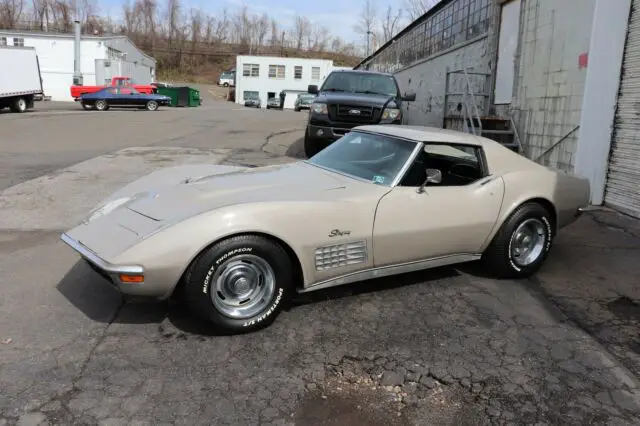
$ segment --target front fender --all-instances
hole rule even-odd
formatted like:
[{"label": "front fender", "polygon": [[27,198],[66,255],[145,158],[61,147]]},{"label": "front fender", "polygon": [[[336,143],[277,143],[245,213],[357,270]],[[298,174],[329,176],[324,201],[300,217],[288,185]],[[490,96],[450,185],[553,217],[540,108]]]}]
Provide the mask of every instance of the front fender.
[{"label": "front fender", "polygon": [[[170,293],[188,266],[196,256],[213,243],[230,236],[245,233],[259,233],[272,236],[282,241],[292,249],[301,265],[304,285],[326,278],[337,270],[317,271],[315,265],[315,250],[319,247],[332,244],[343,244],[350,241],[365,241],[367,247],[372,248],[372,229],[376,202],[371,200],[351,201],[337,201],[274,202],[237,204],[202,213],[165,228],[145,238],[116,257],[114,264],[138,264],[151,274],[150,280],[161,282],[166,292]],[[347,237],[329,237],[330,231],[337,228],[350,231]],[[374,260],[372,255],[356,267],[367,267]]]}]

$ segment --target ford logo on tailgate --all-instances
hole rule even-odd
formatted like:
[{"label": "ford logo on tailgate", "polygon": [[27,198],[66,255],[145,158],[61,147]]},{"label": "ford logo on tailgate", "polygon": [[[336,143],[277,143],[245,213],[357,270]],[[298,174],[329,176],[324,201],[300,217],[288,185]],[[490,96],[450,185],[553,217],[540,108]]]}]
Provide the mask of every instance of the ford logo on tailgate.
[{"label": "ford logo on tailgate", "polygon": [[361,111],[356,109],[351,109],[353,110],[349,110],[349,114],[354,115],[360,115],[361,113]]}]

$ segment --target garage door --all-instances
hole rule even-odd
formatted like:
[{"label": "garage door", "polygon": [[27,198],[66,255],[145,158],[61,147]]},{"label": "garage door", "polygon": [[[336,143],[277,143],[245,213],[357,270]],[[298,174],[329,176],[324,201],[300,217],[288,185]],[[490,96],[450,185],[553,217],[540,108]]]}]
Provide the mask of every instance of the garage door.
[{"label": "garage door", "polygon": [[617,107],[615,116],[613,134],[605,192],[605,203],[615,209],[636,217],[640,217],[640,2],[633,0],[624,55]]},{"label": "garage door", "polygon": [[293,109],[295,105],[295,102],[299,92],[285,92],[286,96],[284,102],[284,108],[287,109]]}]

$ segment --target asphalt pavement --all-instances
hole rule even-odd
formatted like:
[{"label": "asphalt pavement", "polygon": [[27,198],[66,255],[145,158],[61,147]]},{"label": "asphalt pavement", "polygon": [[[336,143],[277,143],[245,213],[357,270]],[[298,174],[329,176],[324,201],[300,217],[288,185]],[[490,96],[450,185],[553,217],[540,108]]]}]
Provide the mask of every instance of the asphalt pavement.
[{"label": "asphalt pavement", "polygon": [[349,425],[636,424],[640,414],[639,264],[640,228],[637,222],[607,210],[590,213],[560,235],[546,265],[534,280],[498,281],[484,277],[475,267],[449,268],[372,281],[298,297],[295,306],[264,331],[240,336],[218,336],[192,319],[185,309],[172,303],[153,304],[127,303],[59,240],[60,232],[77,223],[105,195],[129,181],[161,167],[189,163],[261,165],[292,161],[301,156],[300,133],[306,113],[250,109],[206,98],[203,107],[192,109],[163,109],[157,112],[133,111],[87,112],[74,105],[39,105],[38,111],[20,115],[0,114],[0,425],[76,424],[287,425]]}]

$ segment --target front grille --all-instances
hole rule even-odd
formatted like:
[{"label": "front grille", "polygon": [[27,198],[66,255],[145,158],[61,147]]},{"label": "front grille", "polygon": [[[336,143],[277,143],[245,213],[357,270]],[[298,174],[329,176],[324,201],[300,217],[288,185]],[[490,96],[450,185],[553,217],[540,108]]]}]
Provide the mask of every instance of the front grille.
[{"label": "front grille", "polygon": [[[336,104],[328,106],[330,120],[341,122],[362,123],[376,123],[379,121],[381,113],[381,108],[366,106],[359,106],[344,104]],[[359,111],[359,114],[352,114],[351,111]]]}]

